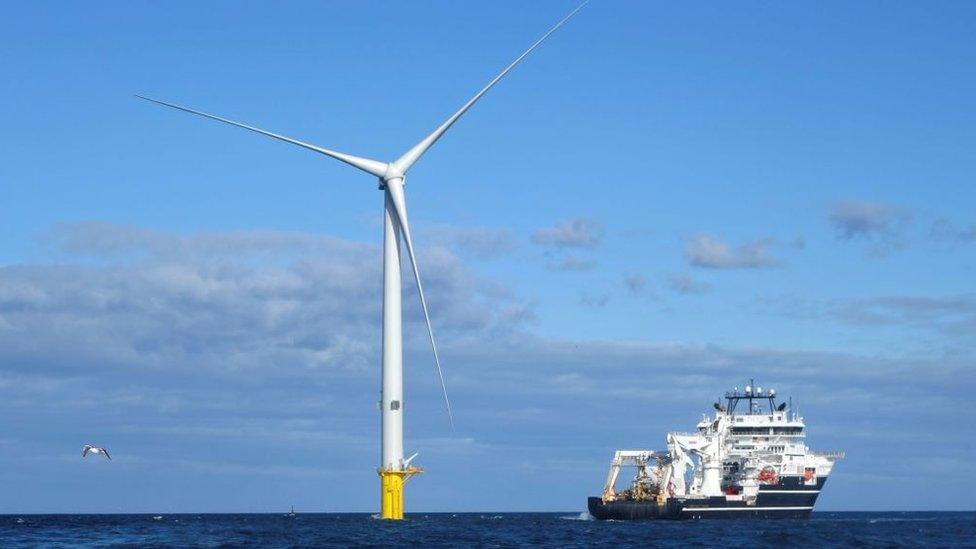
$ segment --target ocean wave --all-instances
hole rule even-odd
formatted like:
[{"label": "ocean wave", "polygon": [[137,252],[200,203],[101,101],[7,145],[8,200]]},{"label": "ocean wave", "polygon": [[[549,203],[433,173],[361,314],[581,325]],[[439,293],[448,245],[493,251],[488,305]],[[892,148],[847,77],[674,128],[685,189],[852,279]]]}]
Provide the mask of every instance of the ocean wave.
[{"label": "ocean wave", "polygon": [[882,518],[869,519],[868,522],[869,524],[893,522],[926,522],[936,520],[935,518],[929,517],[884,517]]},{"label": "ocean wave", "polygon": [[596,519],[587,512],[582,512],[577,515],[570,515],[557,517],[564,520],[568,520],[591,521]]}]

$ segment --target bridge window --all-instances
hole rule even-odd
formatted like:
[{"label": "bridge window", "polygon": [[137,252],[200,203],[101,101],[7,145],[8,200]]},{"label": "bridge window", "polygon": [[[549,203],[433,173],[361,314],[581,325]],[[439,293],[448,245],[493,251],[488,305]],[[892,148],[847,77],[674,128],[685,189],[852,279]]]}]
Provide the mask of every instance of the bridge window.
[{"label": "bridge window", "polygon": [[731,427],[732,434],[741,434],[764,435],[769,434],[769,427]]}]

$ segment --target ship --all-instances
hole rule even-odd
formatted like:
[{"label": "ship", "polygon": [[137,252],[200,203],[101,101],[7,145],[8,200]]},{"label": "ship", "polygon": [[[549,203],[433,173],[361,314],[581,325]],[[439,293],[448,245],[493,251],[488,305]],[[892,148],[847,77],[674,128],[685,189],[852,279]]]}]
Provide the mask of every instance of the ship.
[{"label": "ship", "polygon": [[[703,415],[695,433],[672,432],[667,434],[665,451],[639,450],[619,450],[615,452],[602,496],[588,498],[588,513],[598,520],[779,518],[802,519],[809,517],[835,463],[845,456],[841,451],[813,452],[805,445],[806,426],[803,418],[791,408],[792,399],[778,402],[775,389],[764,390],[751,381],[741,391],[736,387],[724,394],[724,402],[714,402],[714,416]],[[616,486],[621,467],[633,467],[637,472],[626,489],[618,491]]]}]

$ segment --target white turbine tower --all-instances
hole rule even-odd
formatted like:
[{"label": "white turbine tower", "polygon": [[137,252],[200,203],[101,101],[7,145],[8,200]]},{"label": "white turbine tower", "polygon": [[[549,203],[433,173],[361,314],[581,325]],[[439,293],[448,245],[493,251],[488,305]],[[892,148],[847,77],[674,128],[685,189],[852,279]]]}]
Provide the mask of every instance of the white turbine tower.
[{"label": "white turbine tower", "polygon": [[441,368],[408,222],[403,187],[407,172],[442,135],[489,90],[553,33],[578,12],[590,0],[586,0],[551,28],[436,129],[393,162],[384,162],[351,155],[320,147],[252,126],[171,103],[139,95],[139,98],[242,128],[329,156],[379,178],[379,187],[384,193],[382,364],[382,460],[378,471],[381,478],[381,517],[387,519],[403,519],[403,485],[406,478],[423,470],[418,467],[411,467],[410,462],[416,454],[405,460],[403,456],[402,316],[401,311],[401,236],[408,253],[449,418],[453,429],[454,420]]}]

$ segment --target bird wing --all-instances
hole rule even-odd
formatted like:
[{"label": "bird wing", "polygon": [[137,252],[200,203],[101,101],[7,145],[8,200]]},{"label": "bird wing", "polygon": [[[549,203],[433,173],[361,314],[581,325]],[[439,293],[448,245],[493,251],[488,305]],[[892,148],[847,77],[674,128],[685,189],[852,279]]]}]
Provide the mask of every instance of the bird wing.
[{"label": "bird wing", "polygon": [[85,445],[83,448],[83,457],[86,457],[87,455],[90,451],[92,447],[89,445]]},{"label": "bird wing", "polygon": [[103,452],[107,458],[111,460],[112,459],[108,451],[104,448],[100,448],[101,452]]}]

